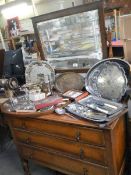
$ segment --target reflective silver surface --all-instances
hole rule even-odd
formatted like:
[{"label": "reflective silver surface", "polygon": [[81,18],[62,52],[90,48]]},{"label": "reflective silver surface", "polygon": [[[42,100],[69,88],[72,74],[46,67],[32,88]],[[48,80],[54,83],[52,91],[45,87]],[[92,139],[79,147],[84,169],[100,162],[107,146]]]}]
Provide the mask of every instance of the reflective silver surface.
[{"label": "reflective silver surface", "polygon": [[71,68],[81,68],[90,67],[92,63],[92,60],[95,59],[95,63],[102,59],[103,57],[102,46],[102,42],[100,28],[99,13],[98,9],[91,10],[82,12],[80,13],[76,13],[74,8],[74,14],[70,15],[63,14],[62,13],[61,18],[59,14],[57,18],[53,19],[44,20],[38,23],[37,22],[37,27],[39,36],[44,54],[45,58],[56,68],[64,68],[62,69]]},{"label": "reflective silver surface", "polygon": [[108,121],[107,115],[103,113],[97,111],[89,108],[86,106],[81,105],[81,104],[76,103],[72,103],[70,104],[66,107],[66,109],[67,111],[75,115],[75,116],[79,116],[77,117],[89,120],[96,122],[104,122]]},{"label": "reflective silver surface", "polygon": [[84,79],[80,74],[73,72],[67,72],[62,74],[60,74],[57,78],[56,76],[55,86],[56,90],[63,93],[68,91],[69,90],[77,90],[81,91],[84,86]]},{"label": "reflective silver surface", "polygon": [[90,108],[103,113],[108,115],[112,115],[119,112],[125,108],[126,106],[122,104],[117,102],[117,103],[110,100],[104,99],[100,97],[97,97],[92,95],[88,95],[87,97],[79,101],[79,103]]},{"label": "reflective silver surface", "polygon": [[96,96],[101,97],[115,101],[120,101],[122,97],[125,93],[127,88],[127,80],[124,69],[117,63],[115,62],[107,61],[100,64],[97,65],[99,66],[94,66],[87,75],[86,82],[86,88],[91,94]]},{"label": "reflective silver surface", "polygon": [[49,78],[50,82],[54,82],[55,78],[55,74],[53,69],[47,62],[43,61],[35,61],[31,63],[31,65],[30,63],[26,69],[25,75],[26,77],[26,83],[36,84],[40,84],[42,80],[47,82]]}]

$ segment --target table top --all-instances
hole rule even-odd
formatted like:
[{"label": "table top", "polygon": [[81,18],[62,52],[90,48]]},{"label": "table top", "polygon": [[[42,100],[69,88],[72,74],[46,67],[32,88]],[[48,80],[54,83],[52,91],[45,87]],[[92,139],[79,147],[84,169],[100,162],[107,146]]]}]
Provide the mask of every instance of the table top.
[{"label": "table top", "polygon": [[128,110],[127,108],[112,116],[112,120],[104,124],[103,124],[96,122],[92,122],[88,120],[82,119],[78,117],[74,116],[70,114],[66,114],[62,115],[57,114],[53,111],[41,112],[30,112],[26,113],[22,112],[15,112],[9,111],[9,107],[7,102],[6,102],[1,105],[1,110],[9,120],[10,119],[13,117],[18,118],[22,118],[30,120],[34,118],[38,120],[47,121],[52,121],[58,123],[68,124],[81,126],[95,128],[99,128],[101,127],[105,129],[113,129],[115,126],[120,117],[124,116],[127,112]]}]

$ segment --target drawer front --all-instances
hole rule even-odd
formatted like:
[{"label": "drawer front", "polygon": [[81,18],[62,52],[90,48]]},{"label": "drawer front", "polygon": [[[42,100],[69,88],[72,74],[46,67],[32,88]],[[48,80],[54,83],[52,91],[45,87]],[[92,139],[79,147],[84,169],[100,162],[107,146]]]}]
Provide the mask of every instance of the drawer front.
[{"label": "drawer front", "polygon": [[39,134],[14,130],[14,134],[16,138],[17,141],[20,142],[27,144],[32,145],[39,147],[47,147],[45,148],[51,149],[58,152],[63,152],[61,153],[66,154],[74,156],[78,158],[78,159],[87,160],[91,162],[94,162],[99,164],[106,165],[106,160],[105,151],[107,151],[103,148],[80,143],[78,142],[70,141],[66,139],[59,138],[52,136],[51,136],[44,134],[41,135]]},{"label": "drawer front", "polygon": [[90,163],[86,163],[82,161],[76,160],[69,157],[67,157],[63,155],[53,153],[53,152],[42,149],[39,149],[26,146],[22,145],[20,147],[21,152],[24,157],[24,158],[29,159],[35,160],[39,162],[43,163],[43,165],[47,166],[47,167],[55,169],[67,174],[74,175],[108,175],[108,168],[103,166],[101,166],[94,164]]},{"label": "drawer front", "polygon": [[105,146],[104,134],[102,130],[95,129],[82,127],[77,127],[73,125],[70,125],[53,122],[35,119],[13,119],[12,122],[13,127],[16,128],[21,128],[21,129],[45,133],[47,133],[53,135],[58,135],[61,137],[66,138],[80,142],[84,142],[95,145],[101,146]]}]

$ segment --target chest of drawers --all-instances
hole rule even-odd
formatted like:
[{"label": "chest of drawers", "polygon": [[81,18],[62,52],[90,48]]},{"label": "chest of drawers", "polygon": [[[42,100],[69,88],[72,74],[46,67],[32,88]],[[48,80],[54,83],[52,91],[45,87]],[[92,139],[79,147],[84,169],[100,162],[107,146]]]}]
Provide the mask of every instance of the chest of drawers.
[{"label": "chest of drawers", "polygon": [[125,134],[125,115],[126,111],[124,111],[119,115],[121,116],[111,124],[103,128],[98,127],[98,126],[87,121],[72,118],[69,116],[64,115],[60,116],[54,113],[37,117],[32,117],[24,116],[20,117],[18,112],[16,115],[6,114],[5,115],[7,119],[16,145],[20,156],[23,163],[23,167],[26,175],[30,175],[28,164],[28,161],[31,160],[53,169],[69,175],[123,175],[125,164],[126,157]]}]

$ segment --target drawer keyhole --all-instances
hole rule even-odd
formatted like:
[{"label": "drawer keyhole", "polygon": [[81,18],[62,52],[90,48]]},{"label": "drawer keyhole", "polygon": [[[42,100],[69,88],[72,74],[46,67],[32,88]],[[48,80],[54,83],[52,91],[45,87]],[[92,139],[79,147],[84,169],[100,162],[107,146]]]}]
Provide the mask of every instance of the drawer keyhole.
[{"label": "drawer keyhole", "polygon": [[80,132],[78,131],[77,130],[76,135],[75,137],[77,141],[80,141]]},{"label": "drawer keyhole", "polygon": [[88,172],[89,171],[85,168],[83,168],[84,174],[85,175],[89,175]]}]

